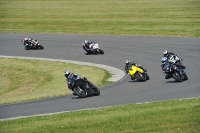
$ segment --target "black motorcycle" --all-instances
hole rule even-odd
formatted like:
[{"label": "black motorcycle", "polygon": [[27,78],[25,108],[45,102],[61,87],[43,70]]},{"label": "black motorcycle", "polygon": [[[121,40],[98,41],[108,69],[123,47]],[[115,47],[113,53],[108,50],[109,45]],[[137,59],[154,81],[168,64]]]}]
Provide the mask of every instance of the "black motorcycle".
[{"label": "black motorcycle", "polygon": [[170,75],[172,75],[172,76],[176,81],[181,82],[187,80],[188,80],[188,75],[187,77],[186,72],[181,68],[185,66],[181,66],[181,67],[178,65],[169,63],[168,61],[167,64],[166,62],[162,70],[165,72],[163,73],[166,73]]},{"label": "black motorcycle", "polygon": [[[67,78],[68,85],[68,88],[74,92],[74,95],[76,95],[81,98],[85,98],[91,96],[96,96],[100,95],[100,90],[85,77],[83,79],[79,77],[81,76],[79,75],[73,75]],[[81,84],[80,86],[80,82],[81,80]],[[76,83],[79,82],[79,84]],[[83,89],[86,88],[88,89]]]},{"label": "black motorcycle", "polygon": [[30,42],[26,42],[25,40],[21,40],[25,48],[25,50],[36,49],[43,49],[45,48],[41,45],[40,44],[38,40],[33,40]]}]

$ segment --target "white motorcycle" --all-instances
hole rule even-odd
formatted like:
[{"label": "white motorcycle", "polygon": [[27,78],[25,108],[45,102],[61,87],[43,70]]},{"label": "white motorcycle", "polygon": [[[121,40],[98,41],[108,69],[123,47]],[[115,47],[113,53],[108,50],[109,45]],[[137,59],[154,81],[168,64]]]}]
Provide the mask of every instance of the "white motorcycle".
[{"label": "white motorcycle", "polygon": [[82,43],[83,50],[84,49],[87,53],[88,54],[104,54],[104,51],[101,49],[100,48],[98,43],[96,42],[94,42],[90,44],[88,49],[85,45],[85,43]]}]

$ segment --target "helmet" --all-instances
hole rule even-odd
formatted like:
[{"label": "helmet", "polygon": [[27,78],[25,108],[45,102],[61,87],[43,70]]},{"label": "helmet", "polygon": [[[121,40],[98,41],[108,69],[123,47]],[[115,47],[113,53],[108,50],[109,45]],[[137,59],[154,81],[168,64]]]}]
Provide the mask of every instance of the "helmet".
[{"label": "helmet", "polygon": [[167,49],[166,51],[165,49],[163,52],[164,55],[167,55],[168,53]]},{"label": "helmet", "polygon": [[66,70],[64,74],[66,78],[72,73],[68,70]]},{"label": "helmet", "polygon": [[86,44],[90,41],[87,40],[85,40],[84,43]]},{"label": "helmet", "polygon": [[28,36],[27,38],[26,36],[24,40],[28,40]]},{"label": "helmet", "polygon": [[125,63],[127,66],[130,62],[130,60],[125,60]]},{"label": "helmet", "polygon": [[162,57],[162,61],[161,59],[163,65],[164,64],[167,62],[167,58],[166,57]]}]

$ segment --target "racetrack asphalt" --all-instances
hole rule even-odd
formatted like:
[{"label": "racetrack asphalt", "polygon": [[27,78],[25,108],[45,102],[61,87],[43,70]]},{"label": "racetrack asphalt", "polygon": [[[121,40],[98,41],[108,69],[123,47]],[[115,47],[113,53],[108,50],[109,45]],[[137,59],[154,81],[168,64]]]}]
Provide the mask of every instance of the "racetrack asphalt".
[{"label": "racetrack asphalt", "polygon": [[[127,74],[125,77],[113,84],[105,87],[100,88],[101,92],[101,96],[92,97],[81,99],[74,98],[74,96],[70,95],[54,98],[15,104],[5,105],[0,105],[0,118],[1,120],[10,118],[23,117],[35,115],[60,112],[103,107],[126,104],[150,102],[166,100],[188,98],[200,96],[200,38],[169,37],[127,36],[80,35],[47,34],[14,34],[0,33],[0,55],[11,56],[20,56],[29,57],[46,58],[66,60],[70,60],[93,63],[106,65],[107,66],[111,66],[119,69],[124,70],[124,61],[128,59],[142,65],[146,69],[150,77],[150,80],[146,82],[132,82],[129,76]],[[174,82],[174,79],[170,79],[166,80],[160,66],[161,66],[162,51],[166,49],[175,53],[182,58],[186,68],[186,73],[188,76],[189,80],[181,83]],[[105,55],[85,55],[85,52],[82,47],[81,44],[85,39],[98,42],[100,46],[104,51]],[[23,45],[20,40],[27,36],[38,39],[44,47],[44,50],[25,50]]]}]

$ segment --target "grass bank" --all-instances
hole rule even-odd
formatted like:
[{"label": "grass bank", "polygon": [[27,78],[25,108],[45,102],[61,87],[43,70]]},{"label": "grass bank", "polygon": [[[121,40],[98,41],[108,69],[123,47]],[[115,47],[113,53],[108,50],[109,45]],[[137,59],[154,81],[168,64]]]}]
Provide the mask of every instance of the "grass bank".
[{"label": "grass bank", "polygon": [[21,132],[26,133],[36,133],[47,132],[58,133],[62,132],[85,133],[142,133],[146,132],[151,133],[200,133],[200,98],[195,98],[193,99],[175,100],[150,103],[142,104],[134,104],[104,108],[92,110],[78,111],[46,116],[41,116],[25,118],[17,119],[16,120],[0,121],[1,133],[6,133],[8,132],[17,133]]},{"label": "grass bank", "polygon": [[89,0],[28,0],[8,0],[10,1],[0,0],[0,32],[23,33],[54,33],[77,34],[81,34],[126,35],[145,35],[152,36],[150,35],[162,36],[185,36],[200,37],[200,1],[198,0],[134,0],[128,0],[124,1],[120,0],[103,0],[99,1]]},{"label": "grass bank", "polygon": [[68,88],[64,75],[65,70],[70,70],[75,73],[79,74],[86,77],[93,83],[97,86],[100,87],[110,84],[107,80],[111,76],[109,72],[105,70],[98,68],[94,67],[63,63],[57,62],[42,61],[34,60],[16,59],[12,59],[0,58],[0,104],[14,103],[19,102],[34,100],[45,98],[60,96],[69,94],[72,92]]}]

